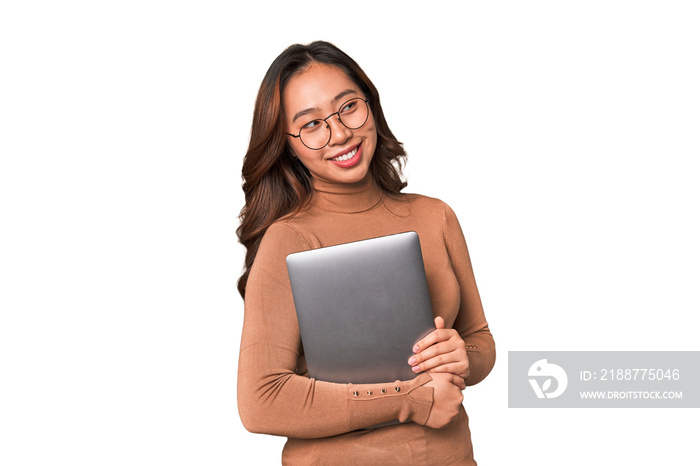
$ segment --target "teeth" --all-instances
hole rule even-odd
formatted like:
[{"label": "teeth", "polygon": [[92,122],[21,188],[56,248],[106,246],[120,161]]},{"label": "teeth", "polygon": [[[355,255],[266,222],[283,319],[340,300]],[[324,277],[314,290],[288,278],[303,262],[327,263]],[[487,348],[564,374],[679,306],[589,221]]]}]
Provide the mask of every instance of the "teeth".
[{"label": "teeth", "polygon": [[336,161],[345,161],[351,159],[357,152],[358,148],[356,146],[356,148],[349,152],[345,154],[331,159],[331,160]]}]

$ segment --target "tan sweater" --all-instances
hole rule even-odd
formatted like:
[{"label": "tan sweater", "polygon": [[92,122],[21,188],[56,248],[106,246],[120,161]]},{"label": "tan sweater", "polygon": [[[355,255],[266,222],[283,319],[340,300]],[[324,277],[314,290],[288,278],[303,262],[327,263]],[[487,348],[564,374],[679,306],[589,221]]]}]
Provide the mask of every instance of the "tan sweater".
[{"label": "tan sweater", "polygon": [[[412,194],[392,196],[382,192],[371,181],[351,186],[316,182],[311,202],[298,214],[286,217],[270,227],[263,238],[247,283],[244,321],[238,372],[238,402],[241,419],[248,431],[289,437],[283,452],[283,464],[367,464],[474,465],[467,415],[463,408],[448,426],[438,430],[425,427],[432,404],[432,388],[423,386],[430,380],[429,374],[421,374],[416,379],[388,384],[358,385],[329,383],[308,378],[286,265],[286,257],[289,253],[407,231],[416,231],[420,239],[434,314],[444,318],[447,327],[455,328],[467,344],[470,374],[466,384],[473,385],[484,379],[495,363],[495,345],[487,324],[473,274],[466,243],[456,217],[450,207],[439,200]],[[367,427],[394,419],[413,422],[373,429]]]}]

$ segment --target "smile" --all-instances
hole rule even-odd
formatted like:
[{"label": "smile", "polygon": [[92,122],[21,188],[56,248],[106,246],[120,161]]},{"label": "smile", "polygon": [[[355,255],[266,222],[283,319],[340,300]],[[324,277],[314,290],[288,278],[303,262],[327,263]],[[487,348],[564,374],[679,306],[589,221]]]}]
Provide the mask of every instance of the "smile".
[{"label": "smile", "polygon": [[359,145],[358,145],[350,151],[330,159],[332,161],[337,162],[341,162],[346,161],[351,159],[357,154],[359,147]]}]

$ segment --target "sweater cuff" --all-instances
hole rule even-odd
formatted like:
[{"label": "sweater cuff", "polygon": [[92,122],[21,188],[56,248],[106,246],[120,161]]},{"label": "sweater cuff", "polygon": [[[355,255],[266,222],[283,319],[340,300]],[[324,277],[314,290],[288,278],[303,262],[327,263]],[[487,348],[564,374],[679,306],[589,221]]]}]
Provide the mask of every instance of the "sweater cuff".
[{"label": "sweater cuff", "polygon": [[347,384],[347,398],[351,404],[351,427],[357,428],[397,419],[401,422],[411,421],[423,425],[427,422],[433,402],[433,388],[424,386],[433,379],[428,373],[422,373],[412,380],[381,384]]},{"label": "sweater cuff", "polygon": [[476,346],[467,346],[467,355],[469,363],[469,375],[465,380],[466,386],[471,386],[483,381],[490,372],[494,364],[494,356],[492,352],[482,353]]}]

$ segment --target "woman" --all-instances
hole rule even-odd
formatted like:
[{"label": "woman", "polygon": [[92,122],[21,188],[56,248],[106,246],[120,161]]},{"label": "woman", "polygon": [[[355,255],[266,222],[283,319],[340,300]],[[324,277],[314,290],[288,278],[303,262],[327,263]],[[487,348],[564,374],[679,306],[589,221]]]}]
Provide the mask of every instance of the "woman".
[{"label": "woman", "polygon": [[[483,312],[463,234],[452,210],[438,199],[399,193],[406,186],[399,174],[405,152],[385,122],[376,88],[354,61],[330,43],[317,42],[289,47],[273,62],[264,79],[256,101],[250,145],[243,164],[243,187],[246,198],[237,235],[247,250],[244,271],[237,286],[246,303],[238,373],[238,397],[240,417],[248,431],[289,437],[283,452],[283,464],[475,464],[461,390],[484,379],[496,360],[494,343]],[[412,230],[419,233],[437,329],[413,347],[414,355],[407,361],[419,375],[415,379],[391,384],[361,385],[329,383],[308,378],[285,261],[289,253]],[[395,419],[408,422],[380,428],[369,427]]]}]

